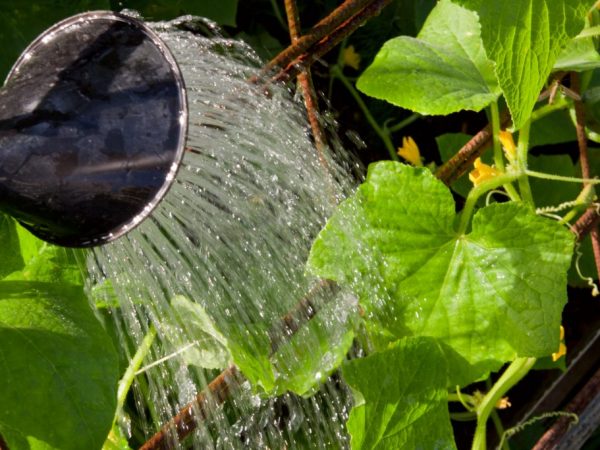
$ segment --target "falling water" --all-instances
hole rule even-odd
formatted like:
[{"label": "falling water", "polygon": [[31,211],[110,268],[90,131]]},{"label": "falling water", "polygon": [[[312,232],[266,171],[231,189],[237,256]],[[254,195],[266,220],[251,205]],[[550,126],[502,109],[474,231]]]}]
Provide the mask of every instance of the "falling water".
[{"label": "falling water", "polygon": [[[172,50],[184,75],[190,108],[188,146],[181,169],[169,193],[153,214],[129,235],[96,250],[86,261],[92,279],[90,287],[97,300],[107,305],[105,314],[112,317],[123,357],[129,361],[151,329],[158,333],[144,360],[145,369],[136,379],[128,406],[137,408],[134,423],[121,422],[122,429],[139,442],[148,438],[190,401],[225,367],[193,330],[193,326],[173,310],[174,299],[202,306],[216,327],[215,333],[258,355],[268,353],[264,343],[270,344],[274,378],[292,374],[307,353],[319,352],[318,339],[305,332],[306,344],[277,355],[273,330],[281,330],[281,321],[318,282],[305,274],[305,262],[313,239],[349,187],[340,165],[328,155],[326,167],[319,162],[302,110],[283,86],[256,86],[246,82],[263,64],[247,45],[220,37],[215,29],[209,39],[198,31],[213,29],[210,23],[189,17],[153,25]],[[351,399],[339,376],[316,372],[315,379],[322,381],[316,391],[304,397],[284,392],[268,398],[241,376],[237,381],[241,386],[222,407],[214,407],[185,444],[185,448],[219,449],[242,448],[348,448],[348,439],[343,429]],[[317,322],[332,343],[342,339],[342,325],[355,311],[354,299],[347,294],[328,291],[328,312]],[[325,351],[321,359],[326,370],[329,356]],[[194,359],[204,359],[198,366]]]}]

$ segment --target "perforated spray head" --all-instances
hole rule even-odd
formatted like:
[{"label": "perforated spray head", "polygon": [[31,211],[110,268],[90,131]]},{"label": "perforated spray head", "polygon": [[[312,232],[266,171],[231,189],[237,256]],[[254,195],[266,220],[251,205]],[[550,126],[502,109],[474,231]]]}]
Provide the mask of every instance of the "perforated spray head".
[{"label": "perforated spray head", "polygon": [[111,12],[90,12],[71,17],[50,28],[34,41],[18,59],[0,92],[0,210],[11,215],[37,236],[49,242],[65,246],[83,247],[103,244],[125,234],[147,217],[166,193],[174,179],[183,155],[187,125],[187,107],[183,78],[169,50],[153,31],[136,19]]}]

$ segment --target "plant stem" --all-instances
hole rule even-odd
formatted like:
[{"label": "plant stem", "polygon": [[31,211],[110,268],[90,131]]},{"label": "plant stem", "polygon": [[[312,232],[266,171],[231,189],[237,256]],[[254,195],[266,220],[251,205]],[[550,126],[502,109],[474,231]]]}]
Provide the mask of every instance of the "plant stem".
[{"label": "plant stem", "polygon": [[[502,440],[502,436],[503,436],[505,431],[502,423],[498,414],[494,409],[491,414],[492,421],[494,425],[497,434],[500,440]],[[503,440],[501,446],[502,450],[510,450],[509,443],[505,440]]]},{"label": "plant stem", "polygon": [[[529,131],[530,133],[531,120],[528,120],[519,131],[519,138],[517,148],[517,160],[519,171],[526,174],[527,168],[527,162],[529,146]],[[529,181],[527,176],[521,176],[518,181],[520,192],[523,200],[530,208],[535,208],[533,198]]]},{"label": "plant stem", "polygon": [[331,68],[332,75],[339,79],[344,85],[353,97],[369,123],[373,129],[383,141],[389,153],[391,159],[398,161],[399,159],[388,132],[380,127],[356,89],[343,73],[339,66],[337,65]]},{"label": "plant stem", "polygon": [[516,180],[518,180],[524,175],[519,173],[504,173],[488,180],[473,188],[469,193],[465,202],[465,204],[460,216],[460,221],[457,230],[457,235],[463,235],[465,234],[473,212],[479,197],[489,191]]},{"label": "plant stem", "polygon": [[120,413],[125,402],[126,398],[137,372],[147,355],[156,336],[156,329],[152,324],[148,330],[136,352],[129,364],[118,385],[117,396],[117,415]]},{"label": "plant stem", "polygon": [[568,182],[590,184],[594,184],[592,185],[600,184],[600,179],[581,178],[575,177],[571,177],[534,171],[528,169],[523,172],[527,175],[532,177],[555,181]]},{"label": "plant stem", "polygon": [[[582,177],[588,179],[592,177],[588,152],[588,145],[585,130],[585,112],[583,103],[580,96],[581,92],[579,74],[575,72],[571,72],[571,87],[578,97],[574,102],[576,121],[576,128],[578,144],[580,156],[580,163],[582,171]],[[597,225],[591,229],[591,238],[595,264],[599,280],[600,278],[600,234]],[[586,184],[584,181],[584,189]]]},{"label": "plant stem", "polygon": [[386,127],[389,133],[393,133],[399,131],[412,123],[421,117],[421,115],[417,113],[414,113],[410,115],[410,116],[396,124],[390,127]]},{"label": "plant stem", "polygon": [[532,123],[556,111],[560,110],[565,109],[569,106],[569,102],[561,96],[557,96],[557,99],[552,103],[548,103],[533,111],[530,119]]},{"label": "plant stem", "polygon": [[504,157],[503,156],[500,139],[499,138],[500,126],[499,111],[497,101],[493,101],[490,106],[490,110],[492,130],[492,137],[494,157],[494,161],[496,168],[505,173]]},{"label": "plant stem", "polygon": [[499,399],[519,381],[525,376],[537,360],[534,358],[521,357],[514,360],[505,371],[492,388],[484,397],[477,410],[478,419],[473,443],[471,449],[474,450],[486,450],[486,427],[488,419]]},{"label": "plant stem", "polygon": [[[490,104],[490,110],[492,130],[493,147],[494,155],[494,161],[495,165],[500,171],[505,172],[504,158],[499,137],[500,127],[500,117],[497,100]],[[516,201],[521,200],[519,195],[511,183],[507,183],[504,187],[511,200]]]},{"label": "plant stem", "polygon": [[473,404],[474,404],[474,400],[472,395],[467,394],[450,392],[449,394],[448,392],[448,401],[451,402],[458,402],[462,404],[466,407],[466,403]]},{"label": "plant stem", "polygon": [[[497,412],[495,408],[492,410],[491,417],[492,421],[498,437],[501,443],[498,447],[500,447],[504,450],[510,450],[508,442],[504,441],[503,438],[505,432],[504,427]],[[488,391],[493,387],[489,376],[486,380],[486,387]]]}]

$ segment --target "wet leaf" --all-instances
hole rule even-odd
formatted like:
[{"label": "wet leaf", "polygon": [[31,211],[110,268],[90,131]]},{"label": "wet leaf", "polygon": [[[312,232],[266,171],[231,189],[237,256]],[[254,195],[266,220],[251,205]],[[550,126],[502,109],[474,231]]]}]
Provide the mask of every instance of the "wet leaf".
[{"label": "wet leaf", "polygon": [[529,117],[540,93],[563,47],[583,29],[586,12],[594,4],[594,0],[521,0],[517,2],[508,2],[492,0],[457,0],[458,3],[478,13],[482,29],[481,35],[487,55],[496,64],[495,69],[497,78],[511,113],[514,127],[519,129]]},{"label": "wet leaf", "polygon": [[362,403],[357,404],[351,411],[347,426],[351,436],[352,450],[395,450],[403,448],[444,449],[456,449],[448,412],[446,382],[446,370],[443,353],[433,338],[409,337],[396,342],[384,351],[347,362],[343,367],[343,377],[354,390],[360,392]]},{"label": "wet leaf", "polygon": [[353,197],[343,203],[329,221],[313,245],[307,267],[315,274],[349,286],[357,293],[366,312],[367,327],[375,322],[379,334],[385,334],[391,339],[411,335],[436,337],[452,351],[450,373],[458,372],[462,383],[470,381],[518,356],[544,356],[556,350],[562,309],[566,301],[566,274],[571,258],[573,238],[570,232],[553,221],[539,217],[519,203],[493,204],[478,211],[473,218],[472,232],[458,236],[454,228],[455,206],[449,190],[427,170],[414,168],[395,162],[381,162],[370,166],[367,180]]},{"label": "wet leaf", "polygon": [[[184,296],[180,295],[173,298],[171,304],[176,320],[174,324],[167,323],[161,324],[161,327],[176,350],[187,349],[182,352],[182,359],[188,364],[204,368],[219,369],[225,368],[229,365],[231,357],[226,346],[227,342],[225,338],[217,329],[213,321],[200,304],[191,301]],[[181,338],[190,338],[194,341],[185,340]]]},{"label": "wet leaf", "polygon": [[432,11],[417,38],[402,36],[388,41],[377,54],[374,61],[359,78],[357,88],[368,95],[423,114],[447,114],[465,109],[479,111],[497,98],[500,92],[495,79],[491,62],[486,57],[480,37],[480,28],[476,14],[460,7],[447,0],[441,0]]},{"label": "wet leaf", "polygon": [[358,321],[358,314],[356,298],[350,293],[343,293],[335,295],[330,291],[330,296],[319,312],[276,352],[272,359],[276,372],[280,374],[277,383],[277,392],[282,393],[289,391],[304,395],[315,387],[320,386],[333,371],[339,367],[351,346],[354,336],[354,330]]}]

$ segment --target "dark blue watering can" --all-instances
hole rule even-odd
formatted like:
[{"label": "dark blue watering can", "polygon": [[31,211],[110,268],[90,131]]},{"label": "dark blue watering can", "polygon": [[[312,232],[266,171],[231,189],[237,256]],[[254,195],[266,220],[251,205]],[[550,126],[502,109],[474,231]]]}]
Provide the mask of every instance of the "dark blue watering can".
[{"label": "dark blue watering can", "polygon": [[0,92],[0,210],[11,215],[38,237],[63,246],[83,247],[104,244],[126,233],[148,216],[167,191],[175,177],[184,151],[187,123],[187,104],[182,76],[169,50],[153,31],[137,19],[110,12],[90,12],[67,19],[52,27],[35,40],[18,59]]}]

